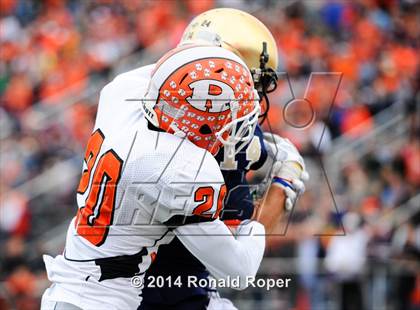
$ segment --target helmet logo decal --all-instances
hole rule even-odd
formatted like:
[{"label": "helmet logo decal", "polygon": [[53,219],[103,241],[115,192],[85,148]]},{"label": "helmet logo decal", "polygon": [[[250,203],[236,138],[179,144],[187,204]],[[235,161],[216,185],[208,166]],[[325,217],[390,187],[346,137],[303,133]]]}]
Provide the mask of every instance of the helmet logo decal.
[{"label": "helmet logo decal", "polygon": [[[195,108],[201,111],[214,113],[218,113],[223,112],[229,109],[231,100],[234,99],[234,90],[227,84],[221,81],[204,79],[205,80],[200,80],[190,83],[189,86],[192,91],[191,97],[186,98],[186,101],[190,104]],[[208,90],[204,92],[203,90]]]}]

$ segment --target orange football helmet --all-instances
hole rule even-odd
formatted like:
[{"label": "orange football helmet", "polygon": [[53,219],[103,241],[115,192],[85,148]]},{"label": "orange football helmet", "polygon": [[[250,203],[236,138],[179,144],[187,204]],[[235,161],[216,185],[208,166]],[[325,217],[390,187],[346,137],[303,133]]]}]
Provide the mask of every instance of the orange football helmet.
[{"label": "orange football helmet", "polygon": [[152,125],[172,134],[187,138],[199,147],[206,149],[214,155],[218,152],[221,146],[225,146],[225,152],[232,157],[246,145],[253,136],[255,127],[257,125],[260,108],[258,94],[254,87],[251,73],[245,64],[240,58],[230,51],[221,47],[205,45],[188,45],[171,51],[161,58],[154,69],[146,96],[142,101],[142,106],[145,116]]}]

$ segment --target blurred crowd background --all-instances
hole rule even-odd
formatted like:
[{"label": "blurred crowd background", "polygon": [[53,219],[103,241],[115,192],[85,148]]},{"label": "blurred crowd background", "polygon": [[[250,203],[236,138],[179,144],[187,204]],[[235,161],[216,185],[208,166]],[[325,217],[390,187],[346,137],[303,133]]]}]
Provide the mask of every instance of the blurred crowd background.
[{"label": "blurred crowd background", "polygon": [[[419,145],[420,57],[420,2],[413,0],[298,1],[182,0],[78,0],[0,0],[0,300],[0,309],[38,310],[41,293],[48,285],[41,256],[43,253],[58,254],[63,246],[65,229],[76,208],[75,195],[85,144],[92,130],[100,88],[117,74],[154,61],[176,45],[185,27],[195,15],[215,7],[233,7],[245,10],[260,18],[274,34],[280,53],[279,86],[271,96],[271,108],[265,128],[289,138],[305,156],[312,178],[307,191],[300,199],[297,207],[279,226],[277,235],[270,238],[267,256],[261,269],[261,276],[281,277],[290,276],[293,280],[292,288],[267,291],[252,289],[240,293],[229,291],[223,292],[242,309],[416,309],[420,306],[420,150]],[[257,173],[249,176],[255,181],[259,179]]]}]

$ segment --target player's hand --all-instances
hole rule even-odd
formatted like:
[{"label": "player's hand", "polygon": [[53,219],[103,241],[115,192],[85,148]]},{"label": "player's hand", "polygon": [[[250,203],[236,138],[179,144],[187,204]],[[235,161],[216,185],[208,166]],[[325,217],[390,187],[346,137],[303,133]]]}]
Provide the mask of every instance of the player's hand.
[{"label": "player's hand", "polygon": [[304,182],[309,179],[309,175],[305,168],[304,160],[294,145],[287,139],[271,133],[264,133],[264,141],[268,154],[274,161],[272,173],[273,183],[274,184],[283,188],[287,197],[286,199],[285,206],[286,210],[291,210],[298,196],[305,191],[305,187]]}]

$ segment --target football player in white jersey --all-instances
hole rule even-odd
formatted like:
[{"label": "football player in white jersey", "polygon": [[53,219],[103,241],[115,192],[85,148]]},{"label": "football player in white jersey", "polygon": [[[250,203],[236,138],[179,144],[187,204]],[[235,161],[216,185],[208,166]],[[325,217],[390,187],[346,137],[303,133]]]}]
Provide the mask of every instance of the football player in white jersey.
[{"label": "football player in white jersey", "polygon": [[234,236],[218,218],[226,191],[223,178],[214,156],[222,146],[237,153],[236,146],[252,138],[260,110],[257,95],[250,72],[243,61],[232,52],[220,47],[188,45],[170,52],[155,65],[148,66],[119,75],[101,91],[95,127],[86,149],[81,179],[77,190],[78,212],[69,225],[64,253],[56,257],[44,256],[48,277],[52,284],[43,295],[42,309],[136,309],[141,302],[142,285],[133,285],[131,280],[135,275],[141,280],[160,244],[169,242],[176,235],[190,252],[200,260],[215,278],[240,277],[239,289],[245,288],[247,276],[255,276],[264,252],[264,235],[274,227],[282,213],[284,200],[296,198],[296,192],[284,191],[284,182],[292,188],[294,183],[299,184],[303,166],[293,160],[287,161],[275,171],[275,180],[269,189],[260,211],[253,220],[242,223]]}]

